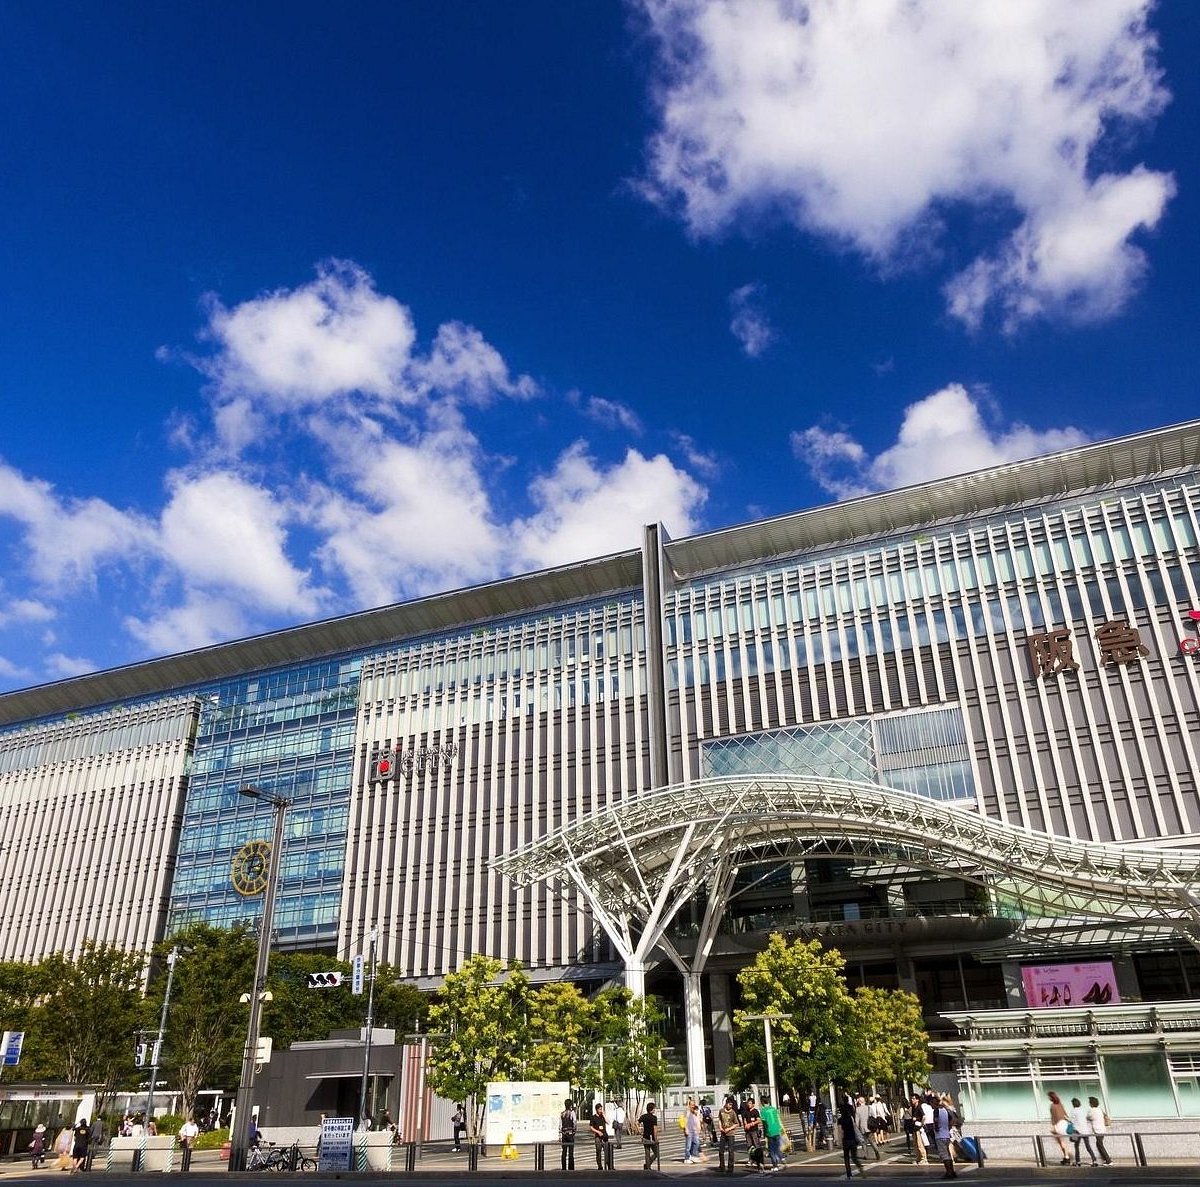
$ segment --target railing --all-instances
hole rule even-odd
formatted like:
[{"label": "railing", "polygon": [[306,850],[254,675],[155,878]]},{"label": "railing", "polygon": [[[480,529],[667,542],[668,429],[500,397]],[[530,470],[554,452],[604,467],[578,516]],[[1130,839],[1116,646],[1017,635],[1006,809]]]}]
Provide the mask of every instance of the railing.
[{"label": "railing", "polygon": [[[974,900],[957,899],[932,902],[900,911],[877,905],[861,905],[856,916],[847,918],[843,905],[810,908],[803,913],[790,910],[766,911],[744,915],[726,915],[718,922],[718,935],[747,935],[815,924],[926,918],[987,917],[990,909]],[[667,934],[674,939],[689,939],[698,935],[700,923],[678,919],[667,930]]]}]

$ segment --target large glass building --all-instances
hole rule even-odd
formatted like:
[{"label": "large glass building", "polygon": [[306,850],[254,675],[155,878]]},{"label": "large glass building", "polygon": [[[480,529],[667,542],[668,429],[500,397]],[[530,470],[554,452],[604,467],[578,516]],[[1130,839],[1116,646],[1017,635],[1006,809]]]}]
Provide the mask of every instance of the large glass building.
[{"label": "large glass building", "polygon": [[[1200,421],[676,541],[654,524],[623,553],[0,696],[0,959],[32,959],[94,939],[143,950],[188,920],[227,925],[257,916],[262,902],[230,879],[235,854],[272,831],[270,805],[238,794],[247,785],[290,800],[274,927],[281,945],[351,955],[377,926],[380,957],[428,988],[473,952],[521,960],[538,977],[600,982],[619,974],[674,1001],[692,1083],[720,1082],[728,1066],[736,971],[774,929],[838,945],[853,982],[913,988],[963,1080],[986,1103],[989,1065],[967,1034],[980,1012],[1113,1006],[1200,997],[1197,903],[1188,864],[1200,860]],[[1159,1047],[1153,1075],[1177,1112],[1200,1112],[1200,1034]],[[1035,1085],[1103,1083],[1103,1060],[1083,1042],[1043,1068],[1027,1043],[1018,1058]],[[981,827],[974,845],[949,841]],[[660,898],[640,901],[656,877]]]}]

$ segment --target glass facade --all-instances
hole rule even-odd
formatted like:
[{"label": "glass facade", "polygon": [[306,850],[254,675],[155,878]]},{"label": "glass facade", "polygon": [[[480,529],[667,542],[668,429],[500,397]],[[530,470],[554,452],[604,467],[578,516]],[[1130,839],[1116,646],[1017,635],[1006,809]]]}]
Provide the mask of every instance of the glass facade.
[{"label": "glass facade", "polygon": [[881,784],[939,800],[974,799],[975,791],[961,710],[953,706],[888,717],[864,718],[784,729],[705,742],[701,746],[701,772],[704,777],[730,777],[759,774],[838,779]]},{"label": "glass facade", "polygon": [[198,920],[222,927],[258,920],[262,897],[241,897],[229,878],[233,855],[247,840],[272,838],[274,815],[270,805],[238,794],[246,785],[290,800],[274,922],[279,944],[285,947],[334,947],[337,937],[353,767],[360,659],[341,659],[292,666],[272,672],[250,675],[201,690],[201,707],[171,902],[171,928]]}]

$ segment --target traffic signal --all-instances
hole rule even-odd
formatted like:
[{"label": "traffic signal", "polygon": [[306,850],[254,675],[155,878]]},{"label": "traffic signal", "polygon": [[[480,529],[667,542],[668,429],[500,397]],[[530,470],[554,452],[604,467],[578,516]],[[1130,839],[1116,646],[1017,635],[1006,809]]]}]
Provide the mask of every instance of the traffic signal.
[{"label": "traffic signal", "polygon": [[143,1067],[147,1064],[148,1047],[147,1043],[138,1041],[135,1046],[135,1065],[138,1067]]},{"label": "traffic signal", "polygon": [[339,986],[343,983],[345,974],[341,972],[326,972],[322,973],[307,973],[307,988],[323,988]]}]

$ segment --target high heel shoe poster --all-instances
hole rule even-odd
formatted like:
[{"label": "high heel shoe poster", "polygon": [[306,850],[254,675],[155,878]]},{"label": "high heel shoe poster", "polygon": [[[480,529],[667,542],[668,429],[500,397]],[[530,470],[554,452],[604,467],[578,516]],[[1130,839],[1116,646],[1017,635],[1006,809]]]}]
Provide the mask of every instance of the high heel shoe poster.
[{"label": "high heel shoe poster", "polygon": [[1056,1008],[1067,1007],[1088,1008],[1121,1002],[1111,961],[1078,964],[1022,967],[1022,976],[1027,1005],[1031,1008]]}]

